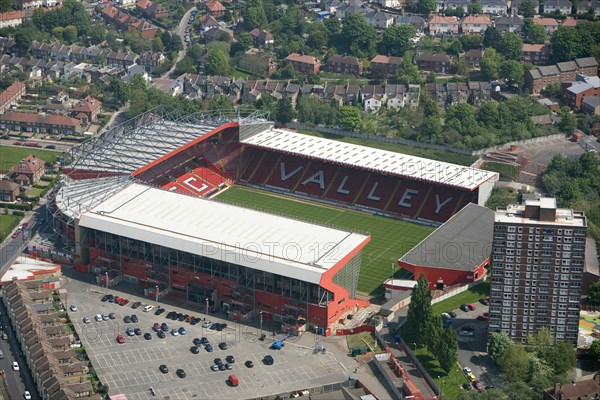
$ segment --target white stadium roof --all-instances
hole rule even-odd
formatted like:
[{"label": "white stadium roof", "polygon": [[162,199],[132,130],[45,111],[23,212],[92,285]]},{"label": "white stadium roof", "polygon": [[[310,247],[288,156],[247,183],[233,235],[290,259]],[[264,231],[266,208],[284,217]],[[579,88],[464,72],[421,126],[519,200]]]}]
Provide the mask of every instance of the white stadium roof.
[{"label": "white stadium roof", "polygon": [[79,225],[85,227],[216,259],[318,284],[322,274],[368,240],[368,236],[312,224],[248,209],[175,193],[138,184],[132,184],[81,215]]},{"label": "white stadium roof", "polygon": [[390,174],[472,190],[489,180],[495,177],[497,173],[404,154],[301,134],[290,130],[273,128],[239,139],[244,143],[262,148],[270,149],[291,154],[320,159],[326,161],[380,172],[386,174]]}]

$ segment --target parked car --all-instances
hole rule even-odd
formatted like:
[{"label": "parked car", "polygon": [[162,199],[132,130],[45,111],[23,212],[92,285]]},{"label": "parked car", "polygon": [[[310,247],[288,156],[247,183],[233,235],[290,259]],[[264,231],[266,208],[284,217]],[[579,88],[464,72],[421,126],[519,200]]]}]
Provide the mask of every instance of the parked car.
[{"label": "parked car", "polygon": [[472,331],[461,330],[459,333],[460,336],[474,336],[474,332]]},{"label": "parked car", "polygon": [[75,304],[71,304],[69,308],[70,308],[70,310],[74,312],[78,311],[77,305]]},{"label": "parked car", "polygon": [[473,389],[472,385],[469,383],[464,383],[462,386],[464,390],[468,390],[469,391]]},{"label": "parked car", "polygon": [[194,338],[193,341],[192,341],[195,346],[201,346],[202,344],[201,340],[198,338]]},{"label": "parked car", "polygon": [[161,327],[159,323],[154,323],[153,327],[152,329],[156,332],[160,331],[161,329]]},{"label": "parked car", "polygon": [[48,144],[50,145],[46,145],[46,149],[56,149],[56,146],[52,144]]},{"label": "parked car", "polygon": [[477,381],[475,381],[474,384],[475,390],[476,388],[479,392],[483,392],[485,391],[484,387],[481,382]]},{"label": "parked car", "polygon": [[476,317],[477,320],[486,321],[490,319],[489,315],[488,315],[481,314]]},{"label": "parked car", "polygon": [[444,313],[441,314],[441,317],[445,320],[450,320],[452,318],[449,313],[444,312]]},{"label": "parked car", "polygon": [[31,400],[32,398],[31,393],[28,391],[24,391],[24,399],[27,400]]},{"label": "parked car", "polygon": [[253,368],[254,365],[252,361],[250,360],[248,360],[244,363],[247,368]]},{"label": "parked car", "polygon": [[471,383],[476,381],[476,379],[475,375],[472,372],[468,374],[467,373],[467,377],[468,379]]},{"label": "parked car", "polygon": [[142,303],[138,301],[139,302],[135,302],[132,304],[132,308],[135,309],[139,308],[142,304]]},{"label": "parked car", "polygon": [[462,304],[460,307],[461,310],[466,312],[469,311],[469,308],[467,304]]},{"label": "parked car", "polygon": [[135,331],[133,327],[128,327],[126,331],[126,334],[129,336],[133,336],[135,335]]},{"label": "parked car", "polygon": [[231,364],[235,363],[235,359],[233,355],[228,355],[226,358],[227,363]]},{"label": "parked car", "polygon": [[210,344],[206,344],[205,346],[205,350],[208,352],[213,352],[213,349],[211,345]]},{"label": "parked car", "polygon": [[104,321],[108,321],[110,318],[108,314],[104,314],[103,313],[102,318]]},{"label": "parked car", "polygon": [[165,334],[162,330],[157,332],[157,336],[162,339],[163,339],[167,336]]},{"label": "parked car", "polygon": [[168,324],[167,324],[163,322],[161,325],[161,330],[165,332],[167,332],[169,329]]},{"label": "parked car", "polygon": [[14,361],[13,361],[12,365],[12,369],[15,371],[19,371],[20,369],[18,362]]},{"label": "parked car", "polygon": [[484,305],[489,305],[490,301],[490,297],[484,297],[479,300],[480,303]]},{"label": "parked car", "polygon": [[202,327],[207,328],[209,328],[213,323],[210,321],[205,321],[202,323]]},{"label": "parked car", "polygon": [[144,312],[148,312],[152,310],[153,308],[154,310],[154,305],[146,305],[143,310]]},{"label": "parked car", "polygon": [[108,301],[110,297],[113,297],[110,295],[105,295],[101,298],[101,302],[106,302]]},{"label": "parked car", "polygon": [[174,336],[178,336],[179,334],[179,330],[178,332],[177,328],[173,328],[171,331],[171,334]]},{"label": "parked car", "polygon": [[196,346],[192,346],[191,345],[190,350],[193,354],[198,354],[199,352],[199,348]]},{"label": "parked car", "polygon": [[123,319],[124,323],[131,323],[131,317],[129,316],[125,316]]},{"label": "parked car", "polygon": [[140,328],[135,328],[134,331],[135,335],[139,336],[142,335],[142,332]]},{"label": "parked car", "polygon": [[471,304],[467,304],[468,309],[471,310],[475,310],[476,308],[475,304],[469,303]]},{"label": "parked car", "polygon": [[471,368],[467,367],[464,367],[463,370],[464,374],[467,375],[471,373],[472,373],[472,372]]},{"label": "parked car", "polygon": [[186,374],[184,370],[182,369],[178,369],[176,372],[177,376],[179,376],[181,378],[185,378],[186,376]]},{"label": "parked car", "polygon": [[167,366],[163,364],[159,366],[159,370],[164,374],[169,372],[169,370]]},{"label": "parked car", "polygon": [[209,344],[209,340],[205,337],[202,337],[200,340],[203,345],[205,345]]},{"label": "parked car", "polygon": [[144,339],[147,340],[151,340],[152,338],[151,334],[149,333],[145,333],[144,335]]},{"label": "parked car", "polygon": [[184,327],[180,327],[178,331],[180,335],[184,335],[188,333],[187,332],[185,328]]},{"label": "parked car", "polygon": [[121,344],[125,343],[125,339],[124,339],[123,335],[119,334],[120,335],[117,335],[116,339],[117,343]]},{"label": "parked car", "polygon": [[274,361],[273,357],[271,355],[267,355],[263,358],[263,362],[267,365],[273,365]]},{"label": "parked car", "polygon": [[158,308],[157,309],[154,314],[156,315],[160,315],[164,313],[165,311],[165,309],[160,307]]},{"label": "parked car", "polygon": [[456,312],[450,311],[448,313],[453,319],[457,317],[457,316]]},{"label": "parked car", "polygon": [[115,318],[116,320],[116,314],[114,313],[110,313],[109,315],[108,313],[109,318],[114,320]]},{"label": "parked car", "polygon": [[210,365],[212,366],[210,367],[212,371],[217,371],[219,370],[219,366],[215,364],[212,364],[214,365]]},{"label": "parked car", "polygon": [[227,344],[224,342],[220,342],[222,343],[219,343],[218,347],[222,350],[227,350],[228,348]]},{"label": "parked car", "polygon": [[135,323],[139,322],[139,320],[137,316],[137,314],[136,316],[135,314],[131,316],[131,320],[134,324]]},{"label": "parked car", "polygon": [[95,319],[97,322],[101,322],[103,319],[101,314],[97,314],[95,317]]},{"label": "parked car", "polygon": [[91,322],[91,321],[88,317],[84,317],[83,320],[84,324],[85,322],[86,324]]}]

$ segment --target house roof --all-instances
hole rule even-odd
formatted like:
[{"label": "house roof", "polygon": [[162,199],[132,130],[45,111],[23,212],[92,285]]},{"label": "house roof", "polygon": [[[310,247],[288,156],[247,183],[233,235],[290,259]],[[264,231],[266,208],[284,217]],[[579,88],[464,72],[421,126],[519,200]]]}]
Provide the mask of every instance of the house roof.
[{"label": "house roof", "polygon": [[556,7],[563,8],[569,7],[570,9],[572,6],[572,2],[568,0],[547,0],[543,3],[545,8],[546,7],[552,6]]},{"label": "house roof", "polygon": [[436,15],[431,18],[430,23],[431,24],[454,24],[458,25],[459,23],[458,18],[455,16],[442,16]]},{"label": "house roof", "polygon": [[491,24],[491,20],[488,16],[469,15],[462,20],[463,25],[467,24],[480,25],[489,25]]},{"label": "house roof", "polygon": [[0,191],[9,191],[13,192],[17,190],[19,190],[19,185],[11,181],[5,179],[1,179],[3,180],[0,180]]},{"label": "house roof", "polygon": [[522,18],[517,16],[507,16],[496,19],[495,23],[497,25],[524,25],[524,22]]},{"label": "house roof", "polygon": [[0,121],[20,122],[25,123],[37,124],[56,125],[61,125],[73,127],[76,127],[80,125],[80,121],[73,118],[64,116],[56,115],[43,115],[30,113],[16,112],[8,112],[0,116]]},{"label": "house roof", "polygon": [[562,23],[561,26],[570,26],[572,27],[577,25],[577,20],[571,17],[567,17]]},{"label": "house roof", "polygon": [[1,93],[0,94],[0,107],[2,106],[12,99],[15,95],[16,94],[24,90],[25,88],[25,84],[21,82],[17,81],[18,82],[15,82],[7,88]]},{"label": "house roof", "polygon": [[[587,96],[583,99],[582,103],[588,106],[589,107],[594,108],[594,109],[600,106],[600,97],[596,96]],[[1,191],[1,187],[0,189]]]},{"label": "house roof", "polygon": [[561,73],[556,65],[550,65],[548,66],[541,66],[537,68],[541,76],[545,76],[558,75]]},{"label": "house roof", "polygon": [[209,1],[205,3],[205,6],[208,11],[213,12],[217,12],[226,11],[226,8],[217,0],[209,0]]},{"label": "house roof", "polygon": [[2,21],[6,21],[22,19],[24,18],[24,11],[18,10],[20,11],[12,11],[1,13],[0,14],[0,20]]},{"label": "house roof", "polygon": [[597,67],[598,63],[595,57],[587,57],[585,58],[579,58],[575,60],[575,62],[580,68],[593,67]]},{"label": "house roof", "polygon": [[74,112],[77,112],[90,113],[94,112],[100,108],[102,104],[100,101],[90,96],[87,96],[77,104],[73,109]]},{"label": "house roof", "polygon": [[451,61],[448,55],[440,53],[420,53],[417,57],[415,61],[417,62],[422,61],[443,62],[449,62]]},{"label": "house roof", "polygon": [[599,392],[600,392],[600,386],[599,378],[590,378],[576,381],[572,383],[560,385],[557,392],[556,387],[546,391],[556,399],[569,399],[586,398],[591,397]]},{"label": "house roof", "polygon": [[34,155],[29,155],[28,157],[22,160],[12,167],[11,172],[18,174],[34,174],[40,170],[44,168],[44,161],[38,158]]},{"label": "house roof", "polygon": [[316,65],[320,63],[319,60],[312,56],[307,55],[303,55],[296,53],[291,53],[284,59],[287,61],[305,63],[307,64]]},{"label": "house roof", "polygon": [[554,26],[558,27],[558,23],[556,19],[552,18],[533,17],[533,23],[538,25],[547,26]]},{"label": "house roof", "polygon": [[477,49],[472,49],[468,50],[465,54],[465,58],[482,58],[484,54],[484,50],[481,48]]},{"label": "house roof", "polygon": [[265,42],[274,40],[274,38],[272,34],[268,31],[264,29],[254,28],[250,33],[250,35],[258,40]]},{"label": "house roof", "polygon": [[558,69],[562,72],[571,71],[575,71],[577,68],[577,64],[573,61],[568,61],[564,62],[558,63],[556,65]]},{"label": "house roof", "polygon": [[543,44],[523,44],[522,52],[548,52],[549,50],[548,46]]},{"label": "house roof", "polygon": [[395,64],[399,65],[402,64],[402,58],[400,57],[381,55],[377,54],[371,61],[371,63],[391,64]]},{"label": "house roof", "polygon": [[352,56],[346,56],[334,55],[330,57],[329,58],[327,62],[328,63],[337,63],[349,65],[354,65],[358,66],[362,64],[360,60],[356,57]]}]

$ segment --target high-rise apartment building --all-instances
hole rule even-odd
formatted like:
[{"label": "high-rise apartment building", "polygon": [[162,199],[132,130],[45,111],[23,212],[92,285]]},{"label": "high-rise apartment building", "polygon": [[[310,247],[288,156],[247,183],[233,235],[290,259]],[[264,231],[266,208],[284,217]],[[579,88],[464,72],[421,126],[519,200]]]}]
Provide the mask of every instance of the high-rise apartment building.
[{"label": "high-rise apartment building", "polygon": [[495,215],[491,270],[491,295],[489,333],[504,331],[514,340],[525,342],[528,335],[546,326],[557,340],[577,342],[582,278],[584,269],[587,222],[583,212],[557,208],[555,198],[540,198],[526,201],[520,205],[512,205],[497,210]]}]

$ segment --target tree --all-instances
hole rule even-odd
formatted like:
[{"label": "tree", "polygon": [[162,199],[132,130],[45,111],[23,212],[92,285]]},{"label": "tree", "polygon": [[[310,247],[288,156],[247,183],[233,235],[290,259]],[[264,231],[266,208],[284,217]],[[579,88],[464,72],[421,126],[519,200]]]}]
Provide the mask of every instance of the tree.
[{"label": "tree", "polygon": [[562,375],[567,373],[568,371],[576,366],[576,353],[571,343],[560,341],[556,341],[548,353],[548,357],[546,360],[552,367],[556,375]]},{"label": "tree", "polygon": [[566,26],[560,26],[553,34],[550,41],[551,52],[554,60],[559,62],[573,60],[583,54],[581,43],[581,36],[576,27]]},{"label": "tree", "polygon": [[509,400],[532,400],[532,393],[529,385],[522,381],[516,381],[510,383],[505,389],[504,387],[504,392]]},{"label": "tree", "polygon": [[13,10],[12,9],[12,1],[10,0],[0,0],[0,13],[2,13]]},{"label": "tree", "polygon": [[[589,305],[600,306],[600,281],[597,281],[590,285],[588,292],[588,296],[587,301]],[[600,340],[597,340],[597,342],[600,342]]]},{"label": "tree", "polygon": [[470,2],[467,8],[468,15],[477,15],[482,13],[482,5],[479,3]]},{"label": "tree", "polygon": [[381,53],[388,54],[401,57],[412,45],[411,39],[415,36],[416,32],[414,28],[411,24],[407,24],[403,25],[393,25],[385,30],[382,37],[381,48]]},{"label": "tree", "polygon": [[508,335],[504,332],[495,332],[490,335],[489,342],[489,353],[490,357],[493,361],[498,362],[498,361],[505,350],[513,345],[512,341]]},{"label": "tree", "polygon": [[200,44],[196,43],[188,48],[186,55],[192,59],[192,60],[196,61],[201,58],[204,53],[204,49]]},{"label": "tree", "polygon": [[424,118],[423,122],[420,129],[421,135],[419,139],[420,142],[433,143],[443,143],[442,126],[440,120],[438,116],[429,116]]},{"label": "tree", "polygon": [[285,98],[281,99],[277,102],[276,115],[276,121],[284,124],[292,121],[294,117],[294,111],[290,100]]},{"label": "tree", "polygon": [[375,30],[372,26],[367,23],[363,15],[359,14],[352,14],[344,20],[341,37],[339,44],[339,51],[351,54],[360,58],[371,58],[375,53],[375,47],[377,42],[377,38]]},{"label": "tree", "polygon": [[452,54],[459,55],[462,51],[463,50],[462,46],[462,42],[459,40],[454,40],[451,45],[449,49]]},{"label": "tree", "polygon": [[482,37],[480,34],[476,34],[470,35],[466,34],[468,35],[461,35],[460,37],[460,41],[464,50],[466,50],[480,48],[482,44]]},{"label": "tree", "polygon": [[158,36],[156,36],[153,41],[152,46],[153,51],[161,52],[164,51],[164,45],[160,37]]},{"label": "tree", "polygon": [[351,131],[358,131],[360,128],[362,119],[360,110],[358,108],[351,106],[341,106],[336,116],[336,123],[344,129]]},{"label": "tree", "polygon": [[104,39],[106,34],[106,32],[104,28],[101,24],[92,24],[88,30],[88,35],[89,41],[93,44],[97,44],[101,43]]},{"label": "tree", "polygon": [[524,74],[525,72],[522,63],[514,60],[507,60],[500,64],[499,74],[500,78],[504,79],[509,85],[514,86],[518,88],[522,87],[524,83]]},{"label": "tree", "polygon": [[406,326],[411,332],[416,341],[423,343],[425,339],[424,335],[426,330],[426,324],[431,322],[433,317],[431,303],[431,293],[429,289],[429,283],[422,273],[417,281],[417,285],[412,290],[411,302],[409,305],[406,322]]},{"label": "tree", "polygon": [[531,0],[526,0],[524,1],[518,5],[518,14],[523,16],[525,18],[533,18],[537,12],[535,3]]},{"label": "tree", "polygon": [[238,53],[242,53],[249,49],[252,45],[252,38],[249,33],[245,32],[241,32],[238,36],[236,41],[232,44],[230,52],[232,56]]},{"label": "tree", "polygon": [[62,33],[63,38],[67,43],[71,44],[77,40],[77,28],[72,25],[68,25],[70,26],[65,27]]},{"label": "tree", "polygon": [[28,52],[32,44],[32,38],[28,30],[20,29],[22,30],[17,31],[17,32],[14,37],[15,41],[15,45],[17,49],[18,49],[23,53],[24,53]]},{"label": "tree", "polygon": [[525,43],[538,44],[544,44],[547,38],[547,34],[545,29],[542,25],[534,24],[532,19],[526,19],[523,26],[522,31]]},{"label": "tree", "polygon": [[456,334],[452,328],[443,329],[443,331],[439,343],[440,345],[436,355],[436,357],[442,368],[448,374],[456,364],[457,360],[458,350],[458,343]]},{"label": "tree", "polygon": [[306,40],[306,44],[314,50],[318,51],[325,47],[328,42],[328,38],[327,31],[323,29],[316,29],[311,32]]},{"label": "tree", "polygon": [[600,362],[600,340],[596,340],[591,344],[590,348],[590,352],[597,362]]},{"label": "tree", "polygon": [[483,39],[483,46],[487,48],[495,48],[499,41],[501,36],[501,34],[495,27],[491,26],[489,26],[485,31]]},{"label": "tree", "polygon": [[499,75],[499,71],[502,58],[498,54],[495,49],[491,48],[486,48],[485,53],[480,62],[480,66],[481,72],[485,79],[490,81],[498,79]]},{"label": "tree", "polygon": [[[194,61],[190,57],[186,56],[176,63],[175,69],[175,73],[177,76],[186,73],[196,73],[196,65]],[[219,75],[212,72],[208,72],[208,57],[205,63],[205,71],[207,71],[207,74],[214,75]]]},{"label": "tree", "polygon": [[562,132],[566,134],[572,134],[575,128],[576,128],[577,120],[575,116],[568,107],[561,107],[560,111],[560,115],[561,119],[557,124],[558,129]]},{"label": "tree", "polygon": [[544,95],[550,98],[558,98],[560,95],[561,89],[561,85],[559,81],[557,81],[550,83],[543,91]]},{"label": "tree", "polygon": [[478,127],[474,109],[470,104],[462,103],[461,104],[453,105],[448,108],[446,115],[446,125],[449,127],[454,129],[462,135],[472,135],[476,133]]},{"label": "tree", "polygon": [[506,348],[499,357],[497,362],[504,374],[510,382],[522,381],[527,378],[529,370],[529,357],[527,352],[522,344],[518,343]]},{"label": "tree", "polygon": [[209,52],[205,61],[204,65],[206,73],[210,75],[224,75],[226,76],[229,72],[229,65],[227,57],[224,52],[219,49],[212,48]]},{"label": "tree", "polygon": [[267,17],[261,0],[253,0],[248,3],[247,8],[243,11],[242,16],[243,14],[244,23],[249,30],[256,28],[260,28],[266,26],[267,22]]},{"label": "tree", "polygon": [[417,3],[417,8],[420,13],[428,15],[429,14],[436,9],[437,5],[436,0],[418,0]]},{"label": "tree", "polygon": [[516,34],[512,32],[508,32],[503,34],[500,39],[496,48],[496,50],[508,60],[520,60],[522,53],[523,42],[521,38]]}]

